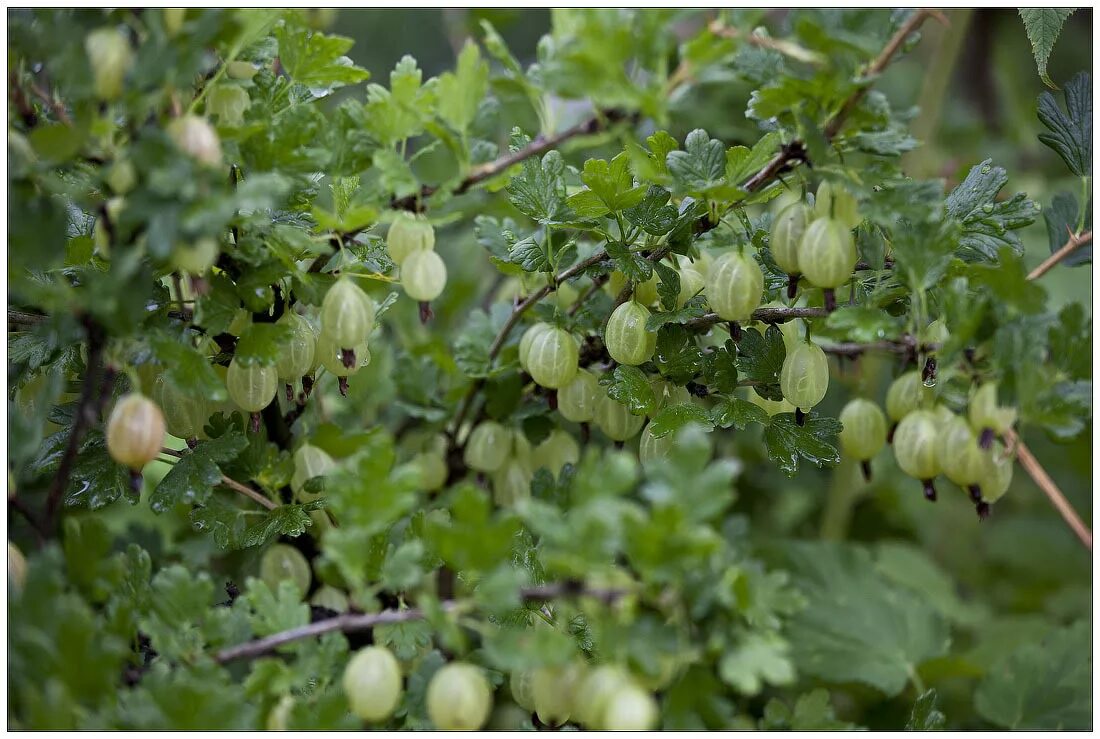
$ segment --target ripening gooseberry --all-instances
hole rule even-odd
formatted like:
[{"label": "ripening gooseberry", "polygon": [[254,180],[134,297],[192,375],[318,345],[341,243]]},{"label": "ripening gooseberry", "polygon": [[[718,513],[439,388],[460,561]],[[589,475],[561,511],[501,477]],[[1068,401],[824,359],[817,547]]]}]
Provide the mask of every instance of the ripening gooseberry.
[{"label": "ripening gooseberry", "polygon": [[751,388],[746,391],[746,398],[751,402],[767,412],[770,417],[781,413],[792,413],[796,411],[795,407],[787,398],[777,401],[764,398]]},{"label": "ripening gooseberry", "polygon": [[624,365],[639,365],[647,361],[652,357],[656,344],[656,334],[645,327],[651,312],[644,306],[634,301],[627,301],[613,311],[606,325],[604,333],[604,342],[610,356],[617,362]]},{"label": "ripening gooseberry", "polygon": [[829,370],[827,357],[821,348],[812,342],[805,341],[800,343],[787,353],[782,366],[780,376],[780,386],[784,397],[800,410],[807,411],[816,405],[825,397],[829,383]]},{"label": "ripening gooseberry", "polygon": [[976,433],[983,435],[983,447],[988,447],[984,437],[994,434],[1001,435],[1010,429],[1015,422],[1017,414],[1015,408],[999,406],[997,395],[997,382],[988,382],[981,385],[970,400],[968,414],[971,426]]},{"label": "ripening gooseberry", "polygon": [[419,250],[407,255],[401,267],[400,281],[407,295],[415,300],[423,302],[432,301],[442,293],[446,285],[447,279],[447,272],[445,264],[441,257],[433,250]]},{"label": "ripening gooseberry", "polygon": [[982,470],[978,483],[980,487],[982,500],[988,503],[993,503],[1000,499],[1007,491],[1011,483],[1013,474],[1013,458],[1005,454],[1004,445],[999,441],[995,441],[990,449],[982,452]]},{"label": "ripening gooseberry", "polygon": [[531,345],[536,337],[545,332],[553,328],[550,324],[543,322],[537,322],[529,327],[522,336],[518,347],[518,358],[521,366],[525,371],[528,370],[528,359]]},{"label": "ripening gooseberry", "polygon": [[305,595],[308,591],[312,578],[310,566],[304,555],[297,549],[287,544],[275,543],[263,555],[260,565],[260,577],[272,592],[277,592],[282,581],[289,580],[295,584],[300,597]]},{"label": "ripening gooseberry", "polygon": [[[648,281],[641,283],[635,284],[633,298],[637,302],[646,307],[656,302],[659,296],[658,289],[659,277],[655,272]],[[606,285],[606,292],[613,298],[617,298],[627,283],[627,279],[624,273],[616,270],[610,273]]]},{"label": "ripening gooseberry", "polygon": [[121,95],[125,78],[133,64],[134,56],[127,35],[116,27],[112,26],[92,30],[85,39],[85,48],[93,75],[94,87],[97,96],[103,100],[113,100]]},{"label": "ripening gooseberry", "polygon": [[348,611],[349,607],[349,602],[345,593],[337,588],[326,584],[317,589],[311,597],[309,601],[311,605],[326,609],[336,613],[344,613]]},{"label": "ripening gooseberry", "polygon": [[448,468],[443,453],[431,450],[419,453],[410,460],[420,473],[420,485],[426,491],[433,491],[442,488],[446,482],[448,475]]},{"label": "ripening gooseberry", "polygon": [[226,381],[226,385],[231,399],[243,410],[250,413],[258,413],[268,406],[274,398],[278,387],[277,374],[274,367],[255,364],[243,365],[234,358],[229,365]]},{"label": "ripening gooseberry", "polygon": [[423,217],[406,212],[400,212],[388,229],[386,240],[386,246],[389,256],[396,265],[401,266],[409,255],[418,251],[434,249],[435,241],[435,234],[433,226]]},{"label": "ripening gooseberry", "polygon": [[253,63],[241,60],[235,60],[226,65],[226,73],[229,78],[239,80],[244,80],[251,79],[257,73],[257,69]]},{"label": "ripening gooseberry", "polygon": [[161,410],[164,418],[168,433],[182,439],[189,439],[201,436],[208,417],[209,407],[204,397],[191,396],[184,393],[164,375],[159,375],[154,382],[152,394],[154,400]]},{"label": "ripening gooseberry", "polygon": [[349,661],[344,672],[342,686],[352,712],[364,721],[379,722],[393,714],[400,700],[403,690],[401,669],[397,660],[389,650],[380,646],[369,646],[358,651]]},{"label": "ripening gooseberry", "polygon": [[644,416],[630,414],[628,407],[604,394],[598,400],[594,417],[595,423],[601,431],[614,441],[624,441],[631,438],[639,432],[644,422]]},{"label": "ripening gooseberry", "polygon": [[870,460],[882,449],[886,442],[887,428],[885,416],[879,407],[871,401],[861,398],[854,398],[842,409],[839,419],[843,426],[839,439],[844,453],[859,461]]},{"label": "ripening gooseberry", "polygon": [[468,468],[483,472],[494,472],[502,467],[510,453],[513,442],[511,432],[500,424],[494,421],[484,421],[472,430],[465,444],[464,461]]},{"label": "ripening gooseberry", "polygon": [[558,389],[557,398],[559,413],[567,420],[578,423],[584,423],[592,420],[600,392],[597,378],[592,373],[585,369],[579,368],[571,381]]},{"label": "ripening gooseberry", "polygon": [[24,555],[19,548],[10,541],[7,541],[7,570],[8,580],[17,590],[21,590],[26,580],[27,563]]},{"label": "ripening gooseberry", "polygon": [[895,431],[893,442],[895,457],[900,468],[907,474],[920,480],[925,483],[925,495],[931,500],[935,500],[935,491],[930,482],[942,471],[939,453],[939,442],[941,419],[936,412],[928,410],[915,410],[908,414],[899,422]]},{"label": "ripening gooseberry", "polygon": [[641,434],[639,444],[639,460],[643,467],[647,467],[654,462],[667,457],[673,446],[674,434],[667,434],[660,438],[654,437],[651,430],[652,423],[646,425]]},{"label": "ripening gooseberry", "polygon": [[208,115],[216,118],[220,125],[227,126],[240,126],[244,121],[244,114],[251,105],[251,100],[247,91],[239,85],[230,83],[216,85],[210,89],[206,99],[205,110]]},{"label": "ripening gooseberry", "polygon": [[705,293],[709,304],[721,319],[728,321],[746,321],[759,306],[763,295],[763,274],[756,260],[737,250],[731,250],[717,258],[712,265],[707,275]]},{"label": "ripening gooseberry", "polygon": [[533,686],[532,688],[534,670],[530,669],[516,670],[511,673],[509,680],[509,688],[514,701],[518,705],[527,711],[532,713],[535,709],[534,707]]},{"label": "ripening gooseberry", "polygon": [[514,456],[505,461],[502,466],[492,473],[492,486],[494,501],[498,506],[511,506],[529,497],[530,493],[530,484],[532,477],[531,469],[526,461]]},{"label": "ripening gooseberry", "polygon": [[218,168],[222,163],[222,151],[219,138],[215,130],[205,118],[188,114],[175,119],[167,125],[167,132],[178,148],[204,165]]},{"label": "ripening gooseberry", "polygon": [[841,221],[829,218],[821,218],[812,222],[807,228],[802,240],[799,255],[799,264],[803,275],[816,287],[831,289],[839,287],[846,283],[852,275],[858,258],[851,232]]},{"label": "ripening gooseberry", "polygon": [[368,366],[372,359],[367,342],[363,341],[353,348],[355,361],[352,367],[345,366],[343,349],[322,333],[317,339],[316,343],[315,356],[316,361],[330,373],[339,378],[345,378],[355,374],[363,367]]},{"label": "ripening gooseberry", "polygon": [[676,302],[677,307],[681,308],[692,298],[705,289],[706,279],[702,272],[694,266],[686,263],[679,271],[680,287]]},{"label": "ripening gooseberry", "polygon": [[894,380],[887,391],[886,400],[886,411],[891,421],[898,422],[915,410],[919,409],[930,395],[930,391],[923,383],[919,371],[913,370],[901,375]]},{"label": "ripening gooseberry", "polygon": [[428,716],[436,728],[443,730],[478,730],[485,724],[492,708],[492,693],[491,688],[480,667],[467,663],[452,662],[439,669],[432,677],[427,688],[426,699]]},{"label": "ripening gooseberry", "polygon": [[140,393],[130,393],[121,397],[115,405],[109,417],[106,432],[107,451],[114,460],[136,471],[155,458],[163,446],[165,431],[165,422],[160,408],[151,400]]},{"label": "ripening gooseberry", "polygon": [[302,445],[294,454],[293,458],[294,468],[290,483],[292,491],[304,502],[309,502],[320,497],[320,495],[306,492],[304,488],[307,482],[314,478],[326,475],[335,466],[335,462],[329,454],[322,449],[307,443]]},{"label": "ripening gooseberry", "polygon": [[374,325],[375,311],[373,302],[351,278],[341,276],[329,289],[325,295],[320,310],[321,336],[327,339],[339,349],[350,349],[366,341]]},{"label": "ripening gooseberry", "polygon": [[611,731],[650,731],[656,728],[659,718],[659,711],[656,702],[651,694],[635,684],[626,683],[613,691],[607,699],[601,722],[601,728]]},{"label": "ripening gooseberry", "polygon": [[[947,422],[939,426],[939,449],[938,454],[943,474],[951,481],[964,488],[968,489],[977,484],[983,472],[983,454],[979,448],[977,438],[964,418],[953,414]],[[977,491],[969,490],[975,496]]]},{"label": "ripening gooseberry", "polygon": [[170,7],[161,9],[161,15],[165,30],[169,37],[174,37],[182,27],[186,16],[187,8],[172,8]]},{"label": "ripening gooseberry", "polygon": [[824,181],[819,186],[816,194],[814,212],[815,219],[822,219],[827,218],[838,220],[847,230],[854,229],[862,220],[859,211],[858,201],[848,190],[841,185]]},{"label": "ripening gooseberry", "polygon": [[613,665],[601,665],[589,671],[577,690],[573,717],[588,729],[601,730],[604,713],[610,697],[621,687],[631,682],[631,676],[620,667]]},{"label": "ripening gooseberry", "polygon": [[560,429],[554,429],[548,435],[533,451],[531,465],[533,469],[546,468],[556,476],[566,464],[576,465],[579,460],[580,450],[572,435]]},{"label": "ripening gooseberry", "polygon": [[667,380],[659,377],[650,382],[656,401],[655,406],[652,413],[647,414],[651,417],[667,406],[679,405],[691,402],[691,395],[685,386],[678,385]]},{"label": "ripening gooseberry", "polygon": [[201,237],[192,244],[178,243],[172,251],[172,262],[177,270],[196,275],[201,275],[207,272],[216,262],[219,252],[219,248],[216,240],[210,237]]},{"label": "ripening gooseberry", "polygon": [[315,366],[317,338],[315,330],[305,318],[292,311],[287,311],[278,323],[290,326],[291,335],[289,342],[283,346],[276,361],[277,377],[285,382],[293,382],[310,373]]},{"label": "ripening gooseberry", "polygon": [[534,669],[531,682],[535,711],[541,723],[548,726],[560,726],[570,719],[577,685],[584,676],[583,668],[576,662],[565,665],[545,666]]},{"label": "ripening gooseberry", "polygon": [[776,263],[784,272],[794,275],[800,274],[799,255],[802,239],[812,217],[811,209],[804,202],[794,202],[779,211],[772,223],[769,244],[772,255]]},{"label": "ripening gooseberry", "polygon": [[571,381],[578,369],[578,346],[572,335],[564,329],[553,327],[536,335],[530,343],[527,355],[527,368],[535,383],[545,388],[556,389]]}]

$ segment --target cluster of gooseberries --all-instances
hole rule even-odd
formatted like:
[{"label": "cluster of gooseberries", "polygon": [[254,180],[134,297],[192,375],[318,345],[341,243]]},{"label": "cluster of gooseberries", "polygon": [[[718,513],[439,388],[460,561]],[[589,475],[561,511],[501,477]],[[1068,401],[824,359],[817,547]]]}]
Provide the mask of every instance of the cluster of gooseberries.
[{"label": "cluster of gooseberries", "polygon": [[[855,398],[845,406],[839,418],[844,426],[839,439],[845,454],[861,462],[869,477],[869,461],[891,440],[898,467],[907,474],[921,481],[927,500],[936,501],[935,478],[941,474],[967,492],[980,518],[988,517],[991,505],[1005,494],[1012,480],[1012,460],[997,437],[1010,429],[1015,420],[1015,410],[998,405],[996,383],[983,383],[972,395],[966,416],[955,414],[945,406],[935,402],[919,371],[912,370],[896,378],[888,390],[886,398],[886,415],[870,400]],[[894,427],[887,429],[887,415]]]},{"label": "cluster of gooseberries", "polygon": [[571,435],[560,429],[553,430],[533,448],[522,430],[508,428],[497,421],[483,421],[471,430],[466,440],[463,455],[465,467],[490,476],[494,499],[498,505],[511,505],[529,496],[531,482],[535,471],[544,467],[556,476],[566,464],[576,465],[580,455],[579,447]]},{"label": "cluster of gooseberries", "polygon": [[406,294],[420,303],[422,320],[427,320],[431,315],[428,304],[442,293],[446,285],[447,272],[444,260],[434,251],[435,235],[433,226],[421,216],[401,211],[389,227],[386,239],[387,252],[392,260],[400,269],[400,282]]},{"label": "cluster of gooseberries", "polygon": [[542,726],[559,727],[570,721],[591,730],[628,730],[643,731],[655,729],[659,718],[658,707],[652,695],[624,667],[608,664],[592,667],[574,660],[565,664],[539,667],[511,672],[509,686],[514,701],[522,708],[535,714]]}]

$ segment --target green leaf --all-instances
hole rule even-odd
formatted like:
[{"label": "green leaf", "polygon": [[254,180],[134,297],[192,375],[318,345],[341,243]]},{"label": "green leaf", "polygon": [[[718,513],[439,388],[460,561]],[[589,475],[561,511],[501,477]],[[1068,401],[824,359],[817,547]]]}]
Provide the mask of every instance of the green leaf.
[{"label": "green leaf", "polygon": [[1038,134],[1038,139],[1055,151],[1063,160],[1072,173],[1080,177],[1091,177],[1092,157],[1092,88],[1090,75],[1086,72],[1079,72],[1066,85],[1064,92],[1066,112],[1062,111],[1051,93],[1043,92],[1039,97],[1037,114],[1040,121],[1050,131]]},{"label": "green leaf", "polygon": [[493,306],[491,315],[481,310],[475,310],[470,313],[468,320],[455,341],[454,352],[455,363],[469,377],[488,377],[493,374],[492,363],[488,353],[497,333],[504,324],[510,311],[509,306],[498,303]]},{"label": "green leaf", "polygon": [[1013,306],[1026,313],[1037,313],[1043,309],[1046,297],[1046,290],[1035,281],[1028,279],[1028,271],[1022,260],[1007,247],[1002,247],[998,258],[994,264],[974,264],[969,267],[973,286],[987,287],[995,297],[1004,303]]},{"label": "green leaf", "polygon": [[888,696],[899,695],[922,662],[946,653],[950,633],[944,620],[928,607],[920,595],[896,589],[877,576],[867,552],[852,545],[825,543],[794,543],[788,551],[799,577],[798,582],[808,600],[807,606],[793,617],[787,632],[792,648],[792,655],[799,672],[833,682],[859,682],[874,687]]},{"label": "green leaf", "polygon": [[209,498],[205,505],[193,509],[188,517],[195,530],[211,533],[215,543],[221,550],[236,550],[262,546],[280,536],[295,537],[301,536],[312,523],[308,512],[322,508],[323,502],[317,501],[302,505],[282,505],[271,511],[257,512],[254,507],[240,508],[215,495]]},{"label": "green leaf", "polygon": [[676,324],[668,324],[659,329],[653,361],[662,375],[673,382],[682,385],[693,379],[703,368],[703,355],[695,339],[684,326]]},{"label": "green leaf", "polygon": [[215,402],[226,400],[228,396],[224,383],[206,358],[192,346],[168,335],[158,333],[151,336],[149,342],[159,364],[163,367],[167,379],[187,394],[203,397]]},{"label": "green leaf", "polygon": [[1057,90],[1057,87],[1047,75],[1047,64],[1051,53],[1065,21],[1075,10],[1071,8],[1020,8],[1019,12],[1028,38],[1031,44],[1039,75],[1046,85]]},{"label": "green leaf", "polygon": [[667,406],[653,417],[649,425],[650,433],[656,438],[660,438],[677,431],[684,426],[690,423],[701,425],[707,430],[713,429],[714,424],[709,413],[703,408],[692,403],[684,403]]},{"label": "green leaf", "polygon": [[273,366],[293,338],[293,329],[288,323],[252,323],[239,338],[234,353],[235,358],[241,365],[250,365]]},{"label": "green leaf", "polygon": [[704,378],[709,392],[725,395],[731,394],[738,388],[738,375],[736,363],[737,357],[737,345],[731,338],[723,344],[704,356]]},{"label": "green leaf", "polygon": [[904,728],[908,731],[921,731],[940,730],[944,728],[946,721],[944,714],[936,707],[937,699],[936,689],[929,689],[920,695],[915,702],[910,716]]},{"label": "green leaf", "polygon": [[324,34],[301,27],[293,27],[285,24],[274,30],[279,46],[279,59],[292,81],[310,88],[323,88],[327,91],[345,85],[352,84],[368,79],[370,75],[368,71],[355,66],[345,54],[355,44],[352,38]]},{"label": "green leaf", "polygon": [[1091,626],[1086,620],[1050,633],[1038,643],[1025,643],[1006,655],[992,667],[978,687],[975,696],[975,706],[980,714],[993,723],[1010,729],[1078,730],[1092,727],[1092,703]]},{"label": "green leaf", "polygon": [[230,462],[248,446],[248,440],[240,432],[230,432],[216,439],[200,443],[191,452],[184,455],[161,480],[149,499],[150,506],[155,513],[165,513],[180,504],[204,504],[210,496],[214,487],[220,484],[223,474],[219,465]]},{"label": "green leaf", "polygon": [[996,262],[998,250],[1007,245],[1017,254],[1022,254],[1023,249],[1018,236],[1014,231],[1032,223],[1039,214],[1039,206],[1020,192],[1004,200],[997,200],[997,195],[1009,179],[1004,168],[992,166],[992,160],[988,159],[972,168],[965,179],[948,195],[945,205],[946,214],[960,224],[962,230],[959,239],[958,256],[967,261],[981,261]]},{"label": "green leaf", "polygon": [[76,458],[66,492],[65,499],[66,506],[87,508],[97,510],[113,503],[125,494],[131,502],[137,502],[137,492],[132,489],[130,471],[125,467],[117,463],[108,455],[104,438],[98,434],[88,440]]},{"label": "green leaf", "polygon": [[616,241],[609,241],[606,245],[607,254],[613,259],[617,269],[621,272],[636,285],[646,282],[653,276],[653,264],[638,254],[630,250],[628,246]]},{"label": "green leaf", "polygon": [[868,305],[841,306],[827,316],[824,328],[828,335],[840,337],[854,342],[869,342],[896,338],[903,333],[903,325],[901,321],[882,310]]},{"label": "green leaf", "polygon": [[819,416],[812,412],[805,417],[803,426],[798,425],[793,412],[773,415],[765,431],[764,437],[769,457],[790,477],[798,470],[799,457],[820,467],[830,467],[839,463],[840,455],[833,443],[843,426],[836,419]]},{"label": "green leaf", "polygon": [[600,379],[601,385],[608,386],[607,395],[613,399],[624,405],[635,415],[647,415],[656,410],[657,402],[655,394],[647,376],[638,367],[619,365],[610,373],[603,375]]},{"label": "green leaf", "polygon": [[751,633],[735,647],[724,655],[719,662],[719,674],[723,681],[743,695],[753,696],[761,692],[766,684],[780,686],[791,684],[795,677],[795,671],[789,655],[790,645],[778,635]]},{"label": "green leaf", "polygon": [[488,571],[510,558],[512,540],[520,527],[519,521],[508,511],[498,511],[494,514],[487,493],[472,485],[467,484],[455,489],[450,506],[450,521],[445,522],[434,520],[428,522],[427,529],[430,544],[443,560],[457,571]]},{"label": "green leaf", "polygon": [[550,272],[552,266],[546,253],[541,244],[537,243],[534,238],[529,236],[511,245],[508,252],[509,261],[520,266],[525,272]]},{"label": "green leaf", "polygon": [[[611,160],[589,159],[585,162],[581,178],[604,207],[604,213],[589,213],[588,215],[598,216],[610,212],[618,212],[638,205],[646,195],[646,189],[643,185],[635,187],[629,167],[629,156],[623,151]],[[569,203],[573,205],[573,197]]]},{"label": "green leaf", "polygon": [[657,288],[662,307],[668,310],[675,310],[681,286],[678,272],[672,268],[659,262],[654,262],[653,268],[660,278]]},{"label": "green leaf", "polygon": [[661,236],[669,232],[673,227],[677,219],[677,209],[668,203],[672,194],[663,188],[652,184],[646,191],[641,201],[635,205],[626,209],[623,213],[629,222],[654,236]]},{"label": "green leaf", "polygon": [[[1077,232],[1080,212],[1080,208],[1076,198],[1072,193],[1060,192],[1054,195],[1050,206],[1042,211],[1047,228],[1049,248],[1052,254],[1061,249],[1068,241],[1070,234]],[[1071,267],[1092,262],[1093,246],[1091,242],[1081,245],[1061,259],[1060,264]],[[1082,224],[1084,230],[1092,230],[1092,201],[1091,198],[1086,206],[1085,217]]]},{"label": "green leaf", "polygon": [[767,412],[755,403],[736,397],[724,397],[711,409],[711,415],[714,424],[722,428],[728,428],[733,427],[739,430],[747,428],[750,423],[758,423],[767,427],[770,419]]},{"label": "green leaf", "polygon": [[667,324],[684,324],[694,319],[702,317],[706,312],[706,302],[702,296],[696,296],[679,309],[663,312],[655,312],[647,319],[646,329],[650,331],[657,331]]},{"label": "green leaf", "polygon": [[478,107],[488,92],[489,64],[481,59],[478,45],[468,39],[458,57],[455,73],[447,72],[440,76],[437,84],[438,106],[439,116],[457,131],[465,135],[477,113]]},{"label": "green leaf", "polygon": [[559,223],[569,219],[569,211],[565,201],[565,185],[562,177],[564,170],[564,161],[560,153],[554,150],[541,157],[530,157],[524,160],[521,173],[512,179],[506,189],[510,201],[520,212],[545,225]]},{"label": "green leaf", "polygon": [[722,142],[710,138],[704,129],[695,129],[687,135],[683,150],[670,151],[667,155],[667,166],[679,191],[701,193],[725,183],[726,159]]},{"label": "green leaf", "polygon": [[786,354],[782,333],[776,325],[771,324],[762,335],[756,327],[743,330],[741,341],[737,343],[737,351],[736,368],[742,381],[751,382],[754,391],[763,398],[777,401],[783,399],[779,384],[779,377]]},{"label": "green leaf", "polygon": [[422,133],[435,107],[434,88],[421,85],[422,73],[413,57],[405,54],[396,65],[390,76],[390,91],[378,84],[368,85],[365,121],[376,139],[389,146]]},{"label": "green leaf", "polygon": [[793,710],[777,698],[773,698],[766,704],[760,728],[766,730],[780,730],[813,731],[847,729],[856,728],[851,724],[837,719],[830,698],[829,692],[821,687],[800,696],[796,702]]},{"label": "green leaf", "polygon": [[774,156],[778,149],[780,141],[779,135],[774,132],[769,132],[759,139],[751,149],[743,146],[734,146],[726,151],[726,181],[731,184],[738,184],[752,176],[766,164]]}]

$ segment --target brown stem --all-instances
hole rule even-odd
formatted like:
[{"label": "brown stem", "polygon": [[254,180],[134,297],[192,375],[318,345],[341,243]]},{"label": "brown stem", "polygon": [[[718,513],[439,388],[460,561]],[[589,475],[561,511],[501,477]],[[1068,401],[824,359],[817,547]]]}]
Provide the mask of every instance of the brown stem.
[{"label": "brown stem", "polygon": [[[372,614],[348,613],[277,633],[221,650],[214,655],[215,661],[222,664],[239,659],[259,657],[292,642],[337,631],[346,633],[367,630],[379,625],[421,620],[427,616],[420,607],[401,610],[387,610]],[[524,601],[544,602],[563,597],[587,596],[611,603],[625,594],[623,590],[605,589],[587,589],[581,583],[565,582],[522,589],[519,594]],[[466,601],[447,600],[440,603],[440,609],[446,614],[471,608],[471,604]]]},{"label": "brown stem", "polygon": [[1079,247],[1092,241],[1092,231],[1088,230],[1078,235],[1074,234],[1070,234],[1067,242],[1062,247],[1052,254],[1030,272],[1027,278],[1029,280],[1034,280],[1041,277]]},{"label": "brown stem", "polygon": [[1007,447],[1014,449],[1020,464],[1046,496],[1085,547],[1091,552],[1093,540],[1091,531],[1078,515],[1069,502],[1042,466],[1015,432],[1009,428],[1003,435]]},{"label": "brown stem", "polygon": [[[261,493],[223,474],[219,484],[229,488],[250,498],[269,510],[273,510],[279,506]],[[186,456],[185,452],[168,448],[161,448],[161,453],[173,457],[181,459]]]}]

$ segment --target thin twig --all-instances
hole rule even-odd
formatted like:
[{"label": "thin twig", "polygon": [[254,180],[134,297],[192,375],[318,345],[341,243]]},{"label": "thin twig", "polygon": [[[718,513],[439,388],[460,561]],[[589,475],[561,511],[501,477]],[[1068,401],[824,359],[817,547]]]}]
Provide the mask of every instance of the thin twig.
[{"label": "thin twig", "polygon": [[38,325],[48,320],[48,316],[42,314],[18,310],[8,308],[7,320],[9,324],[25,326],[33,326]]},{"label": "thin twig", "polygon": [[[287,644],[304,639],[338,631],[347,633],[367,630],[379,625],[408,622],[424,619],[427,615],[423,609],[411,608],[403,610],[391,609],[372,614],[348,613],[288,630],[221,650],[214,657],[215,661],[222,664],[239,659],[259,657]],[[579,596],[594,597],[610,604],[624,595],[626,591],[611,589],[588,589],[577,583],[568,582],[527,588],[519,592],[524,601],[544,602],[563,597],[574,597]],[[446,614],[471,608],[472,604],[468,601],[449,600],[439,604],[439,609]]]},{"label": "thin twig", "polygon": [[773,38],[765,35],[754,33],[746,33],[734,27],[726,26],[722,20],[716,19],[709,25],[708,30],[715,35],[725,38],[739,40],[751,45],[776,51],[799,61],[819,66],[826,62],[826,58],[821,54],[805,48],[791,41]]},{"label": "thin twig", "polygon": [[1062,247],[1052,254],[1030,272],[1027,278],[1029,280],[1035,280],[1042,276],[1079,247],[1092,241],[1092,231],[1090,230],[1077,235],[1071,233],[1067,242]]},{"label": "thin twig", "polygon": [[1078,515],[1060,490],[1028,448],[1014,431],[1010,429],[1003,434],[1007,446],[1014,448],[1020,464],[1047,497],[1085,547],[1091,552],[1093,540],[1091,531]]},{"label": "thin twig", "polygon": [[[279,506],[261,493],[223,474],[219,484],[229,488],[253,500],[269,510],[274,510]],[[173,457],[181,459],[188,455],[186,452],[171,449],[166,447],[161,449],[161,453]]]},{"label": "thin twig", "polygon": [[[753,312],[750,320],[760,322],[772,324],[784,323],[792,320],[810,318],[823,318],[829,315],[825,308],[811,307],[763,307]],[[700,329],[724,322],[716,313],[708,313],[684,323],[688,329]]]}]

